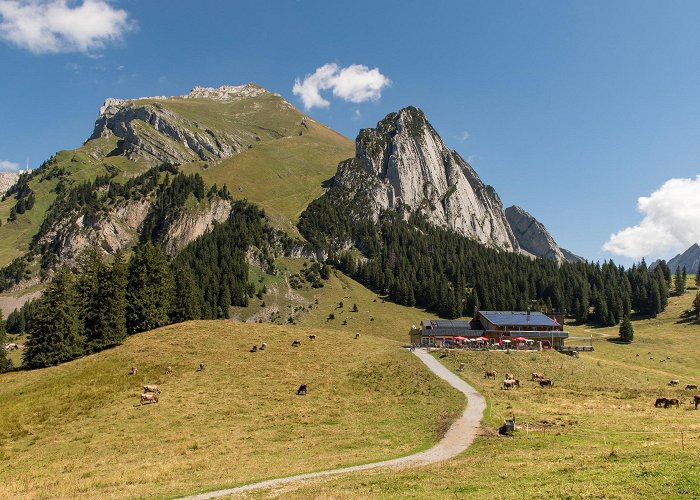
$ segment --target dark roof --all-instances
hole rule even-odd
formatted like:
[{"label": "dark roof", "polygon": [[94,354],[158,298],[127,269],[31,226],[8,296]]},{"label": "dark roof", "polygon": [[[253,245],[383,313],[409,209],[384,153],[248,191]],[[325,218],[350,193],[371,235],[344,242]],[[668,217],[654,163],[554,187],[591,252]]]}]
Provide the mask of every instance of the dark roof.
[{"label": "dark roof", "polygon": [[479,314],[495,325],[504,326],[508,325],[529,326],[560,326],[559,324],[541,312],[530,312],[530,314],[526,311],[479,311]]},{"label": "dark roof", "polygon": [[422,326],[425,327],[429,326],[433,329],[441,328],[448,329],[472,329],[470,322],[461,320],[444,320],[441,319],[437,320],[422,320]]}]

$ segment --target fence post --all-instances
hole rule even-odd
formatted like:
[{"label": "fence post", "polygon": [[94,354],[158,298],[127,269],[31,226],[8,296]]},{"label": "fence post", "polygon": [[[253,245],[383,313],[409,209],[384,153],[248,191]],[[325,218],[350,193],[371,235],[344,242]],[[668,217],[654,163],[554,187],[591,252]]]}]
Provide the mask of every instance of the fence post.
[{"label": "fence post", "polygon": [[681,431],[681,440],[682,450],[684,450],[684,433],[685,432]]}]

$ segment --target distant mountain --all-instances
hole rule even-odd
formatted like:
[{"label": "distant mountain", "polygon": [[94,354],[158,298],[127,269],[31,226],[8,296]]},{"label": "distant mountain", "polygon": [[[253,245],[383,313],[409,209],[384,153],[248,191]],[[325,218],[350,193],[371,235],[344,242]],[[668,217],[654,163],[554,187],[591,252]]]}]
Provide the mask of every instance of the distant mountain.
[{"label": "distant mountain", "polygon": [[696,243],[691,246],[684,252],[675,256],[667,262],[668,265],[672,273],[675,273],[677,267],[686,268],[687,273],[694,274],[697,272],[700,261],[700,246]]},{"label": "distant mountain", "polygon": [[518,206],[511,206],[505,210],[505,215],[521,249],[534,256],[554,260],[558,262],[582,262],[584,259],[566,250],[559,247],[543,224],[522,208]]},{"label": "distant mountain", "polygon": [[471,166],[456,151],[451,151],[428,121],[422,111],[414,107],[408,107],[386,116],[375,128],[361,130],[357,136],[355,157],[340,163],[332,187],[353,193],[367,200],[367,207],[375,221],[382,210],[406,209],[409,213],[421,213],[429,222],[470,237],[487,246],[512,251],[520,249],[518,243],[506,219],[500,198],[492,187],[484,184]]}]

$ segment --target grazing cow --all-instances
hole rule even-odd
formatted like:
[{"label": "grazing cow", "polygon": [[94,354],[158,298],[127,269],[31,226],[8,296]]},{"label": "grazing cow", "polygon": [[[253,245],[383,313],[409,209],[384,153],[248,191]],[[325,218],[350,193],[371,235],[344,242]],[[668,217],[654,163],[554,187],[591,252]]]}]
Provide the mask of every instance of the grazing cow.
[{"label": "grazing cow", "polygon": [[497,375],[496,371],[495,371],[490,370],[485,372],[484,378],[489,379],[496,379],[496,375]]},{"label": "grazing cow", "polygon": [[465,366],[465,363],[463,362],[462,361],[459,365],[458,369],[456,370],[460,372],[464,370]]},{"label": "grazing cow", "polygon": [[685,390],[696,390],[698,389],[698,385],[696,384],[688,384],[685,386]]},{"label": "grazing cow", "polygon": [[695,407],[695,410],[697,410],[699,405],[700,405],[700,395],[695,395],[694,398],[693,402]]},{"label": "grazing cow", "polygon": [[258,351],[258,349],[257,345],[255,345],[251,348],[252,349],[249,351],[253,353]]},{"label": "grazing cow", "polygon": [[520,380],[518,379],[513,379],[515,387],[520,388]]},{"label": "grazing cow", "polygon": [[297,391],[297,395],[303,395],[307,394],[308,388],[307,384],[301,384],[298,389]]},{"label": "grazing cow", "polygon": [[679,384],[679,380],[677,380],[673,379],[672,381],[671,379],[668,385],[671,386],[678,386]]},{"label": "grazing cow", "polygon": [[658,408],[663,407],[665,407],[667,400],[667,398],[663,397],[659,397],[661,398],[657,398],[654,406]]},{"label": "grazing cow", "polygon": [[531,374],[533,382],[534,381],[537,380],[545,378],[543,377],[545,376],[541,373],[534,373],[534,372]]},{"label": "grazing cow", "polygon": [[301,342],[299,340],[295,340],[292,342],[292,346],[295,347],[297,347],[301,345]]},{"label": "grazing cow", "polygon": [[504,377],[505,377],[506,380],[514,380],[515,378],[513,374],[511,373],[505,373]]},{"label": "grazing cow", "polygon": [[674,406],[678,407],[679,408],[680,403],[679,399],[675,398],[668,398],[665,403],[664,408],[668,408]]},{"label": "grazing cow", "polygon": [[198,372],[199,371],[204,371],[205,369],[205,365],[204,363],[200,363],[199,368]]},{"label": "grazing cow", "polygon": [[539,384],[542,388],[547,387],[552,387],[552,383],[551,379],[544,379],[544,378],[538,380]]},{"label": "grazing cow", "polygon": [[143,393],[140,398],[140,403],[143,404],[157,403],[159,399],[157,393],[153,394]]},{"label": "grazing cow", "polygon": [[313,334],[308,336],[309,340],[312,340],[310,341],[316,340],[316,336],[317,335]]},{"label": "grazing cow", "polygon": [[511,389],[515,387],[516,387],[516,381],[511,379],[505,379],[502,384],[501,389]]},{"label": "grazing cow", "polygon": [[358,333],[357,331],[354,338],[357,339],[359,339],[360,335],[359,331]]},{"label": "grazing cow", "polygon": [[136,367],[132,367],[130,373],[131,376],[136,375],[138,371]]},{"label": "grazing cow", "polygon": [[263,342],[260,347],[259,349],[262,351],[262,350],[266,350],[267,346],[267,343]]},{"label": "grazing cow", "polygon": [[158,385],[145,385],[144,387],[143,385],[144,393],[160,393],[161,391]]},{"label": "grazing cow", "polygon": [[173,373],[173,368],[170,366],[168,366],[165,370],[165,375],[169,375]]}]

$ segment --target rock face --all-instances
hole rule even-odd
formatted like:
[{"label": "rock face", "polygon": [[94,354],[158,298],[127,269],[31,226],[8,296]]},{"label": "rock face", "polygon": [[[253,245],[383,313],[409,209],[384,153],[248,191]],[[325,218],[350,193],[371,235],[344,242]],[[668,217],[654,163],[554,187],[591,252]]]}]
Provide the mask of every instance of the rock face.
[{"label": "rock face", "polygon": [[196,161],[208,161],[230,157],[246,149],[248,145],[260,139],[256,134],[242,129],[225,132],[206,125],[197,120],[187,118],[182,114],[173,112],[164,105],[165,101],[183,101],[195,99],[202,99],[232,103],[270,93],[263,88],[253,84],[237,86],[225,86],[218,88],[195,87],[188,95],[179,97],[146,97],[130,100],[108,98],[100,110],[91,139],[114,136],[119,139],[118,154],[122,154],[133,160],[142,158],[154,163],[166,163],[179,164]]},{"label": "rock face", "polygon": [[16,183],[19,177],[19,174],[15,172],[0,172],[0,195],[4,194],[8,189]]},{"label": "rock face", "polygon": [[377,218],[382,209],[407,209],[411,212],[421,212],[432,224],[453,230],[489,246],[516,252],[519,247],[505,217],[501,201],[493,188],[484,184],[470,165],[455,152],[450,150],[426,119],[422,111],[412,106],[388,115],[373,129],[362,129],[356,140],[356,157],[340,164],[333,184],[353,192],[363,191],[369,200],[371,215]]},{"label": "rock face", "polygon": [[230,200],[220,199],[216,199],[206,208],[202,211],[193,214],[187,213],[179,215],[174,223],[170,224],[166,232],[163,246],[166,252],[172,256],[179,250],[212,228],[215,222],[225,222],[229,218],[232,206]]},{"label": "rock face", "polygon": [[697,272],[700,261],[700,247],[696,242],[684,252],[675,256],[674,258],[670,259],[667,263],[673,274],[679,266],[681,270],[685,267],[687,273],[692,274]]},{"label": "rock face", "polygon": [[534,256],[561,262],[567,261],[561,250],[549,233],[543,224],[538,221],[530,214],[519,206],[511,206],[504,211],[509,224],[521,248]]}]

